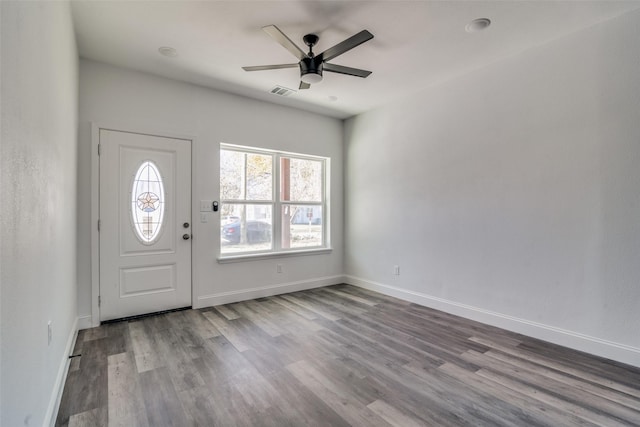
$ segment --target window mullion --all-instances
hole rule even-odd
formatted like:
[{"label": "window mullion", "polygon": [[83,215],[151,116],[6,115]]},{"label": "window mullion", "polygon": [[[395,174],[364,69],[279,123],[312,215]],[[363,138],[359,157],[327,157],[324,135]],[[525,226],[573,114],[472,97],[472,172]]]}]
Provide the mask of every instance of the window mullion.
[{"label": "window mullion", "polygon": [[273,204],[274,208],[273,219],[274,234],[273,239],[274,248],[277,252],[282,250],[282,223],[281,225],[282,217],[282,208],[280,190],[280,154],[275,154],[273,165],[273,175],[274,179],[273,190]]},{"label": "window mullion", "polygon": [[322,163],[322,206],[322,212],[323,224],[322,226],[323,242],[325,246],[330,246],[329,227],[330,227],[329,220],[329,211],[328,213],[330,196],[329,191],[329,186],[327,181],[328,171],[328,160],[324,159]]},{"label": "window mullion", "polygon": [[243,179],[242,187],[243,191],[242,198],[243,200],[247,200],[247,163],[248,153],[243,153],[243,171],[242,175]]}]

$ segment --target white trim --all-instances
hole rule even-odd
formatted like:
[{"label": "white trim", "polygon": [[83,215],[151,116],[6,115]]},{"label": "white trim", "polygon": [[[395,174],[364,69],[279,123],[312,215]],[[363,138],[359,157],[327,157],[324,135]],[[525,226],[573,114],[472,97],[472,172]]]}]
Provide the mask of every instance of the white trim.
[{"label": "white trim", "polygon": [[92,316],[90,315],[87,315],[83,316],[79,316],[77,320],[77,329],[79,330],[88,329],[94,327],[92,321]]},{"label": "white trim", "polygon": [[574,349],[635,366],[640,368],[640,348],[630,346],[540,323],[460,303],[429,295],[376,282],[353,276],[347,275],[344,282],[352,285],[375,291],[421,305],[525,335]]},{"label": "white trim", "polygon": [[276,295],[338,284],[344,283],[344,276],[340,275],[336,275],[300,281],[279,284],[240,290],[217,293],[198,297],[197,304],[193,308],[200,308],[219,305]]},{"label": "white trim", "polygon": [[[191,157],[190,161],[191,177],[191,230],[195,235],[194,212],[199,212],[199,209],[194,210],[196,202],[193,197],[196,183],[194,170],[196,166],[195,160],[195,147],[197,147],[197,136],[170,131],[158,130],[127,125],[119,125],[100,123],[91,121],[91,128],[91,225],[91,306],[92,306],[90,327],[96,327],[100,325],[100,320],[98,300],[99,296],[99,233],[97,227],[97,223],[99,219],[99,166],[98,145],[100,141],[100,129],[156,136],[177,139],[189,140],[191,144]],[[192,242],[191,263],[191,294],[192,306],[195,306],[198,286],[195,280],[195,258]],[[86,326],[86,320],[82,320],[82,326]]]},{"label": "white trim", "polygon": [[200,190],[196,183],[197,169],[198,162],[195,160],[199,158],[197,150],[198,149],[197,138],[194,136],[188,136],[191,142],[190,147],[191,156],[190,163],[191,180],[190,197],[191,201],[190,218],[190,222],[191,226],[190,230],[192,237],[190,241],[191,245],[191,303],[192,308],[196,302],[196,298],[200,291],[200,287],[197,281],[198,276],[196,273],[198,270],[197,266],[198,260],[196,255],[197,251],[196,245],[193,238],[204,234],[201,229],[201,225],[199,219],[200,213],[199,198],[194,197],[194,194],[199,194]]},{"label": "white trim", "polygon": [[334,250],[331,248],[321,248],[317,249],[297,250],[291,250],[276,252],[259,253],[253,254],[244,253],[240,255],[231,255],[219,256],[216,261],[221,264],[245,261],[268,259],[269,258],[278,258],[295,256],[318,255],[331,253]]},{"label": "white trim", "polygon": [[68,338],[65,350],[63,354],[63,359],[61,360],[53,390],[43,424],[43,426],[55,426],[57,416],[65,384],[70,363],[69,355],[72,353],[77,337],[79,318],[75,318]]},{"label": "white trim", "polygon": [[100,322],[99,317],[99,307],[98,303],[99,291],[99,233],[97,228],[97,224],[99,219],[99,163],[98,151],[100,126],[92,122],[91,126],[91,219],[90,223],[91,229],[91,314],[92,326],[99,326]]}]

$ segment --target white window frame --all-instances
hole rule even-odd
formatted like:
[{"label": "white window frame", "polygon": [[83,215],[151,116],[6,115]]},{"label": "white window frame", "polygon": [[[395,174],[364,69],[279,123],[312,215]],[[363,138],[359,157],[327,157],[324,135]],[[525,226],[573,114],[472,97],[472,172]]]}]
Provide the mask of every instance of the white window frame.
[{"label": "white window frame", "polygon": [[[240,261],[248,259],[278,257],[296,255],[318,254],[331,252],[330,239],[330,194],[329,190],[330,170],[330,158],[326,157],[245,146],[224,143],[220,143],[220,150],[236,151],[243,153],[251,153],[272,156],[272,200],[247,200],[225,199],[220,200],[221,209],[224,204],[260,205],[260,204],[272,206],[272,249],[268,250],[226,253],[222,253],[222,246],[218,238],[218,262],[222,263]],[[317,161],[321,162],[322,168],[322,198],[321,202],[281,201],[280,184],[281,161],[283,157],[287,158]],[[282,209],[284,205],[311,206],[321,206],[322,212],[322,237],[323,245],[306,248],[282,248]]]}]

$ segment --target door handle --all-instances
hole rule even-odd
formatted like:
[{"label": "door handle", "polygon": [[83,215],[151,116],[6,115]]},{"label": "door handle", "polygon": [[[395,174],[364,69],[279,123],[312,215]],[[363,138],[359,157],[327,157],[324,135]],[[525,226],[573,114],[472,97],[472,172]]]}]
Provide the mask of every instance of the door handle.
[{"label": "door handle", "polygon": [[189,235],[191,234],[185,234],[182,236],[183,240],[189,240],[191,236]]}]

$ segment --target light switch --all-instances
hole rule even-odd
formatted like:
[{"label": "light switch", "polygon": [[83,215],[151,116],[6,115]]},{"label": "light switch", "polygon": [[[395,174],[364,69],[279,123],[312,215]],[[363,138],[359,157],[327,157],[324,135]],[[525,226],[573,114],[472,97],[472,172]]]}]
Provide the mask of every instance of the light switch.
[{"label": "light switch", "polygon": [[208,214],[204,212],[201,212],[200,215],[200,221],[201,223],[205,223],[208,222]]},{"label": "light switch", "polygon": [[211,212],[212,210],[212,205],[213,201],[211,200],[201,200],[200,203],[200,212]]}]

